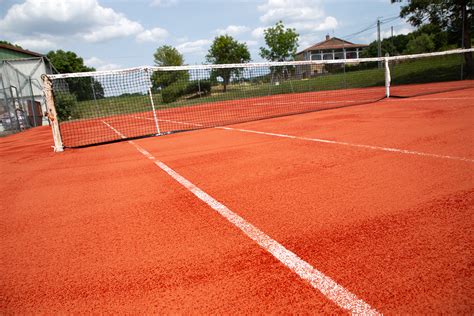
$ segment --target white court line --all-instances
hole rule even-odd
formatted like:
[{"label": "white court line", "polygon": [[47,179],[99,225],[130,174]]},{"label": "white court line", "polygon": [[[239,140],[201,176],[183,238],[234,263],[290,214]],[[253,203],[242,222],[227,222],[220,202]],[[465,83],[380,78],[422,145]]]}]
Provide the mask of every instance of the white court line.
[{"label": "white court line", "polygon": [[285,102],[274,102],[268,101],[270,102],[252,103],[252,105],[264,106],[267,105],[291,105],[312,104],[316,103],[320,104],[335,104],[344,103],[342,104],[348,103],[353,104],[351,103],[362,102],[367,102],[371,100],[360,100],[356,101],[352,100],[326,101],[315,100],[313,101],[305,101]]},{"label": "white court line", "polygon": [[[184,187],[239,229],[247,236],[257,243],[260,247],[267,251],[288,268],[294,272],[316,289],[341,308],[351,312],[352,314],[379,315],[377,311],[368,304],[324,274],[318,270],[263,232],[219,202],[185,178],[169,167],[133,141],[127,141],[132,145],[141,153],[150,160],[154,162],[157,166]],[[124,139],[127,137],[103,120],[103,123]]]},{"label": "white court line", "polygon": [[[164,122],[168,122],[176,124],[187,125],[197,126],[201,127],[204,125],[200,124],[191,123],[181,122],[172,120],[160,119],[156,119],[159,121]],[[151,118],[148,118],[144,117],[134,116],[135,118],[139,119],[152,120],[152,121],[155,119]]]},{"label": "white court line", "polygon": [[385,101],[392,102],[403,102],[422,101],[434,101],[453,100],[470,100],[474,99],[474,97],[451,97],[431,98],[418,98],[414,97],[416,98],[392,98],[384,99]]},{"label": "white court line", "polygon": [[[259,131],[243,129],[228,127],[219,126],[213,128],[220,129],[250,133],[292,139],[323,143],[347,146],[388,152],[429,157],[433,158],[455,160],[467,162],[474,163],[474,159],[464,157],[460,157],[447,155],[443,155],[428,153],[403,149],[386,147],[360,144],[329,140],[324,139],[303,137],[290,135]],[[174,121],[170,121],[177,124],[191,125],[198,126],[202,126],[204,125],[198,124]],[[142,119],[146,119],[153,120],[148,118],[140,118]]]},{"label": "white court line", "polygon": [[269,136],[301,140],[324,143],[340,145],[374,150],[404,154],[423,156],[427,157],[445,159],[456,160],[474,163],[474,159],[469,159],[469,158],[453,156],[445,155],[441,155],[428,153],[402,149],[376,146],[360,144],[337,141],[316,138],[302,137],[283,134],[274,133],[243,129],[227,127],[214,127],[220,129],[251,133]]}]

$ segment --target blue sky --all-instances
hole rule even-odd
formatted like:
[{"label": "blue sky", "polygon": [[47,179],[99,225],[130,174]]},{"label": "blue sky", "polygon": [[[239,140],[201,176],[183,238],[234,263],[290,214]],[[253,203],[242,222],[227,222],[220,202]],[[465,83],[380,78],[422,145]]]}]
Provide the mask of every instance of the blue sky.
[{"label": "blue sky", "polygon": [[[86,64],[101,70],[113,69],[153,64],[153,53],[159,46],[167,44],[176,47],[184,56],[186,64],[198,64],[203,62],[213,39],[219,34],[229,34],[241,42],[246,42],[254,62],[262,61],[258,54],[259,47],[264,46],[263,30],[281,20],[286,26],[295,28],[300,35],[299,49],[303,49],[324,39],[326,34],[343,38],[355,43],[368,43],[376,38],[375,23],[378,17],[387,19],[398,16],[400,9],[400,4],[391,4],[389,0],[369,0],[365,1],[347,0],[167,0],[26,0],[20,1],[0,0],[0,38],[20,45],[25,48],[42,53],[57,49],[70,50],[84,58]],[[382,25],[382,36],[389,37],[392,25],[396,34],[407,33],[412,29],[404,20],[397,18]],[[347,36],[370,27],[368,30],[357,35]]]}]

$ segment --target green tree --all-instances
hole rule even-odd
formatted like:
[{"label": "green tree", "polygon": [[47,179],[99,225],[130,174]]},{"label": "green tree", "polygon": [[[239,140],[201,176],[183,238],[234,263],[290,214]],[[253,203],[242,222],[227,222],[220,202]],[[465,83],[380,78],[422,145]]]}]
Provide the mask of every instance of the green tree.
[{"label": "green tree", "polygon": [[[222,35],[215,38],[206,56],[207,62],[214,64],[228,64],[245,63],[251,60],[250,54],[245,43],[240,43],[232,37],[228,35]],[[225,69],[214,69],[211,74],[211,78],[221,77],[223,81],[224,91],[225,93],[227,90],[227,86],[233,76],[237,77],[241,75],[241,71],[237,68],[227,68]]]},{"label": "green tree", "polygon": [[[184,63],[184,59],[177,49],[171,46],[165,45],[158,48],[154,54],[154,61],[155,65],[159,67],[172,66],[182,66]],[[155,71],[152,76],[153,87],[156,91],[159,88],[165,88],[176,82],[187,82],[189,79],[189,73],[186,71],[167,71],[165,72]]]},{"label": "green tree", "polygon": [[[386,39],[382,40],[381,44],[382,52],[382,56],[383,56],[387,53],[391,56],[399,55],[401,51],[398,50],[398,49],[392,41],[390,37],[389,39]],[[369,44],[369,46],[362,51],[361,57],[377,57],[378,53],[378,45],[377,41],[373,41],[373,42]],[[405,47],[402,48],[405,49]]]},{"label": "green tree", "polygon": [[57,91],[55,94],[55,104],[57,112],[57,115],[60,121],[66,121],[71,119],[78,118],[75,114],[75,110],[77,107],[77,102],[75,94],[72,94],[66,91]]},{"label": "green tree", "polygon": [[406,48],[404,52],[406,54],[414,54],[432,52],[435,50],[435,45],[432,36],[429,35],[425,33],[424,33],[409,41]]},{"label": "green tree", "polygon": [[58,50],[56,51],[52,51],[48,52],[47,56],[55,68],[59,73],[67,73],[80,72],[95,71],[95,69],[91,67],[87,67],[84,63],[83,58],[79,57],[75,52],[69,51]]},{"label": "green tree", "polygon": [[440,25],[436,25],[429,23],[431,24],[425,24],[421,26],[415,31],[411,34],[415,37],[425,34],[429,35],[433,42],[434,46],[434,51],[439,51],[448,47],[448,32],[441,29]]},{"label": "green tree", "polygon": [[283,25],[282,21],[278,21],[275,26],[268,28],[264,30],[264,37],[266,44],[269,48],[263,47],[260,48],[260,55],[261,57],[270,61],[281,61],[294,60],[297,52],[299,34],[296,33],[295,29],[287,28]]},{"label": "green tree", "polygon": [[406,46],[408,43],[410,39],[410,37],[409,35],[399,34],[401,35],[394,36],[388,39],[392,42],[395,47],[395,53],[392,55],[398,55],[402,53],[406,48]]},{"label": "green tree", "polygon": [[[400,17],[407,18],[412,25],[419,27],[428,23],[438,26],[444,31],[456,29],[458,34],[459,43],[463,43],[464,48],[471,48],[471,31],[474,12],[474,2],[470,0],[391,0],[392,3],[399,2],[407,3],[401,7]],[[466,53],[465,56],[466,67],[465,67],[467,76],[471,77],[474,76],[474,65],[473,58],[471,53]]]},{"label": "green tree", "polygon": [[[91,67],[87,67],[84,63],[83,59],[73,52],[69,51],[58,50],[48,52],[47,57],[58,72],[63,73],[84,72],[95,71],[95,69]],[[104,98],[104,91],[101,83],[90,76],[84,78],[68,78],[66,81],[69,87],[69,91],[75,95],[78,101],[89,100]]]}]

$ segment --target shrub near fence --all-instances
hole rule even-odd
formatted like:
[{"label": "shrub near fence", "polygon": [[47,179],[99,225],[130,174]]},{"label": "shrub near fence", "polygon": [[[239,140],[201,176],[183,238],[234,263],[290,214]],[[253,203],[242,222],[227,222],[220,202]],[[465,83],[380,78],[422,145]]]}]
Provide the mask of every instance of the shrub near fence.
[{"label": "shrub near fence", "polygon": [[177,101],[181,96],[188,95],[196,95],[194,94],[203,95],[208,95],[211,91],[211,82],[206,80],[201,81],[193,81],[189,82],[186,86],[179,82],[176,82],[161,90],[162,101],[165,103],[171,103]]}]

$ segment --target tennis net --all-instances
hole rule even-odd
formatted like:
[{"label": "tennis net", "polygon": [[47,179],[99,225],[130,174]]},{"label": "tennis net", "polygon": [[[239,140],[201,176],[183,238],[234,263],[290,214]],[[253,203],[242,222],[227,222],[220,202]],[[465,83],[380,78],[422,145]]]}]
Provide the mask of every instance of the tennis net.
[{"label": "tennis net", "polygon": [[464,54],[473,54],[473,49],[426,54],[377,58],[242,64],[206,65],[167,67],[142,67],[111,71],[49,75],[43,77],[47,104],[55,141],[55,150],[60,151],[65,147],[79,147],[133,138],[220,126],[275,117],[370,103],[388,97],[409,97],[458,89],[474,89],[474,81],[465,79]]}]

